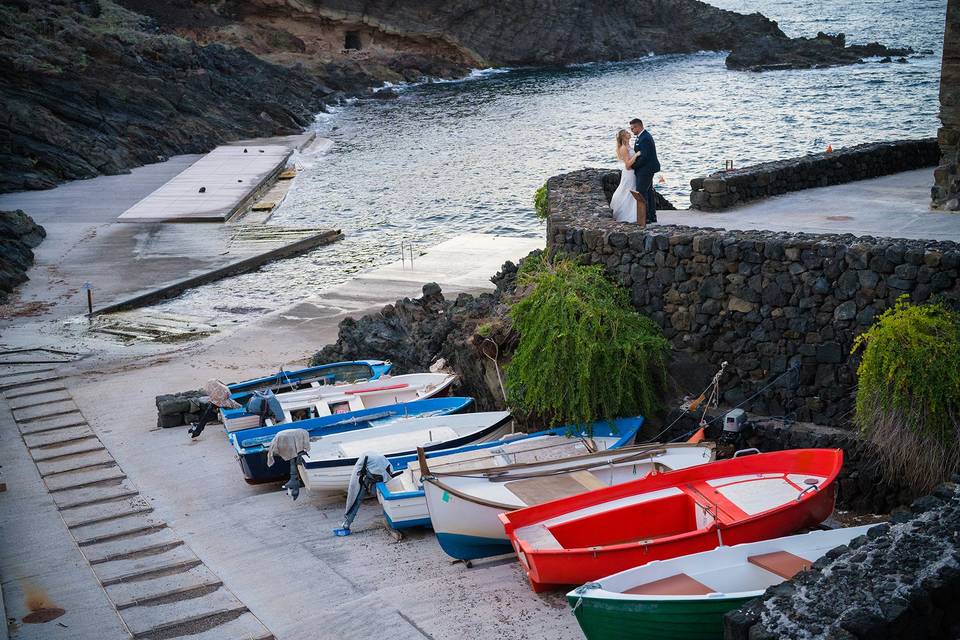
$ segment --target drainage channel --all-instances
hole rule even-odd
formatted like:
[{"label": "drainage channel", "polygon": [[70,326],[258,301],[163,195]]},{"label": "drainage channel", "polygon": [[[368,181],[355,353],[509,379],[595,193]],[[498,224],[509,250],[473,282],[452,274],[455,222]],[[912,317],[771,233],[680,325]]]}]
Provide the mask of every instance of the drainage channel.
[{"label": "drainage channel", "polygon": [[131,635],[136,640],[170,640],[187,637],[191,640],[271,640],[275,637],[165,523],[153,514],[153,509],[127,477],[80,412],[60,376],[52,368],[24,366],[0,359],[0,390],[8,402],[26,446],[64,522]]}]

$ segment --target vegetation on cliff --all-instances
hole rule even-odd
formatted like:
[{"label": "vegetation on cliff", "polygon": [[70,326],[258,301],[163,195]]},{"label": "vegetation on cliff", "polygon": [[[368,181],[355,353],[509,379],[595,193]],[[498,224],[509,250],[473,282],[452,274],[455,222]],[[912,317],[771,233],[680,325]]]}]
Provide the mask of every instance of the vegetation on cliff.
[{"label": "vegetation on cliff", "polygon": [[548,192],[547,185],[543,184],[535,193],[534,198],[534,210],[538,218],[545,219],[548,217]]},{"label": "vegetation on cliff", "polygon": [[859,369],[854,422],[864,435],[876,444],[889,473],[905,476],[915,488],[926,490],[943,480],[960,467],[960,356],[960,314],[939,303],[912,305],[903,296],[894,306],[886,310],[869,330],[856,339],[852,350],[863,350]]},{"label": "vegetation on cliff", "polygon": [[518,291],[525,292],[512,307],[509,314],[520,340],[507,369],[507,391],[512,409],[521,413],[536,414],[551,424],[586,424],[597,420],[634,415],[651,415],[658,407],[658,392],[664,383],[670,345],[654,322],[632,310],[625,290],[608,280],[599,266],[584,266],[565,259],[550,260],[542,258],[526,260],[517,276]]}]

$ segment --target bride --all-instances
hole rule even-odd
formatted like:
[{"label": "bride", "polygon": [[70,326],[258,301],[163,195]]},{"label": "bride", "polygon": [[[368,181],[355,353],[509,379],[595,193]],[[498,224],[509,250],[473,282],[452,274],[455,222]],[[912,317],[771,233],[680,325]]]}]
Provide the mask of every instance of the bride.
[{"label": "bride", "polygon": [[[614,219],[621,222],[637,223],[637,206],[636,201],[631,192],[636,189],[635,173],[632,167],[639,154],[631,152],[629,148],[630,132],[625,129],[620,129],[616,135],[617,155],[622,164],[621,180],[611,199],[610,205],[613,211]],[[640,222],[641,226],[645,226],[646,220]]]}]

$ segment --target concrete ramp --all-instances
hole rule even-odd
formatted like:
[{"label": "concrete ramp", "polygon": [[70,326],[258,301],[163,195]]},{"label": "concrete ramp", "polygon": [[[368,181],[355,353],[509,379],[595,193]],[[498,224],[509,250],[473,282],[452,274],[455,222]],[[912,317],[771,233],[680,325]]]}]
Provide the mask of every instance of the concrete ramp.
[{"label": "concrete ramp", "polygon": [[155,223],[164,222],[224,222],[241,212],[263,187],[271,183],[277,174],[285,167],[292,150],[289,146],[279,145],[242,146],[225,145],[216,148],[120,215],[117,222]]}]

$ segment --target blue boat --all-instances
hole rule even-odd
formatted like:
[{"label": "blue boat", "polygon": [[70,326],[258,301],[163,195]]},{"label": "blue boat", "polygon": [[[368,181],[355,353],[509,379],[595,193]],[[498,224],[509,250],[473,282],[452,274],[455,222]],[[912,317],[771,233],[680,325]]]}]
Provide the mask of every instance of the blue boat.
[{"label": "blue boat", "polygon": [[289,479],[290,468],[288,462],[277,459],[271,467],[267,465],[266,452],[275,435],[280,431],[291,428],[305,429],[314,437],[373,427],[384,426],[413,417],[430,417],[462,412],[472,405],[474,399],[463,397],[441,397],[421,400],[304,420],[290,424],[284,423],[260,428],[246,429],[229,433],[228,437],[237,454],[245,480],[252,484]]},{"label": "blue boat", "polygon": [[311,388],[315,384],[333,384],[366,380],[375,380],[389,373],[392,367],[391,363],[379,360],[358,360],[332,363],[291,371],[281,370],[273,375],[230,384],[231,397],[240,404],[245,404],[249,399],[253,391],[270,389],[276,394]]},{"label": "blue boat", "polygon": [[[420,526],[430,526],[431,522],[423,489],[418,476],[407,469],[407,465],[417,459],[416,455],[391,460],[395,469],[406,470],[388,482],[377,484],[377,496],[383,508],[387,522],[393,529],[402,529]],[[510,455],[510,450],[521,451],[541,444],[546,445],[560,437],[570,435],[574,437],[582,436],[587,430],[578,430],[568,426],[561,426],[556,428],[489,442],[424,453],[430,461],[442,465],[445,457],[449,460],[455,455],[459,461],[468,456],[459,455],[479,451],[479,456],[494,455]],[[616,449],[631,444],[643,423],[643,417],[617,419],[612,423],[605,421],[592,424],[593,439],[599,450]]]}]

